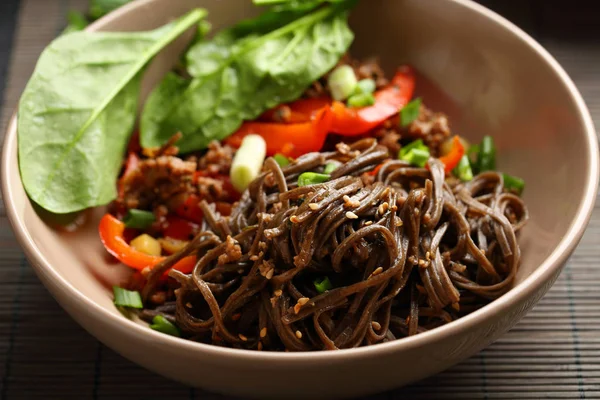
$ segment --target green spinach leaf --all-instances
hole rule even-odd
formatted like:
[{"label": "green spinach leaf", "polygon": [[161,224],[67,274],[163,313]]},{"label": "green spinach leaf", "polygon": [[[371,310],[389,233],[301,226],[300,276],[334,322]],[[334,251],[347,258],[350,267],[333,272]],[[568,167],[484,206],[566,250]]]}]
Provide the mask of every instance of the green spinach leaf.
[{"label": "green spinach leaf", "polygon": [[180,132],[184,135],[177,144],[182,153],[205,148],[212,139],[221,140],[235,131],[244,120],[251,120],[275,105],[297,99],[311,83],[333,68],[351,44],[353,35],[347,24],[347,12],[335,7],[325,7],[263,35],[251,33],[241,39],[234,37],[229,33],[221,34],[212,42],[200,42],[190,50],[189,71],[194,78],[188,81],[170,75],[153,91],[143,110],[141,122],[141,142],[144,147],[161,146],[175,133]]},{"label": "green spinach leaf", "polygon": [[116,180],[130,133],[135,121],[142,70],[159,51],[206,15],[206,10],[197,9],[171,24],[150,32],[119,33],[77,32],[59,37],[45,49],[20,100],[18,114],[18,141],[19,165],[23,184],[30,198],[44,209],[56,213],[68,213],[107,203],[116,197]]}]

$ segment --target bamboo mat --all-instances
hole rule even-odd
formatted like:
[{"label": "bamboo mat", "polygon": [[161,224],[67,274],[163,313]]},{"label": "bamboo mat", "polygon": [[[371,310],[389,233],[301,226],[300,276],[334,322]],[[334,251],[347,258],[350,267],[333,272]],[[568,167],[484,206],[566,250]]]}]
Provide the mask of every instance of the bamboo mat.
[{"label": "bamboo mat", "polygon": [[[600,398],[600,268],[600,204],[594,212],[590,225],[579,247],[552,289],[539,304],[520,324],[485,351],[443,373],[409,387],[376,396],[368,399],[470,399]],[[131,363],[99,343],[81,328],[56,304],[29,267],[10,229],[3,206],[0,201],[0,399],[118,399],[228,399],[169,381]],[[562,64],[580,89],[593,115],[596,125],[600,127],[600,31],[596,25],[598,13],[593,10],[593,2],[578,0],[565,7],[564,2],[535,0],[523,1],[488,0],[483,2],[504,14],[535,36]],[[8,119],[43,47],[63,29],[65,12],[71,8],[82,8],[86,0],[0,0],[0,106],[2,110],[0,127],[3,134]]]}]

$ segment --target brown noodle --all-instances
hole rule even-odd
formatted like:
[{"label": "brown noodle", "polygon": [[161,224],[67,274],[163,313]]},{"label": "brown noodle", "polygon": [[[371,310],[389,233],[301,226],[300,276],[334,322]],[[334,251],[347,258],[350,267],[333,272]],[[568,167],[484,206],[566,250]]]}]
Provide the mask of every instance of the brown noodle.
[{"label": "brown noodle", "polygon": [[[306,154],[283,169],[271,158],[265,162],[264,170],[234,206],[230,217],[221,217],[213,206],[203,203],[204,231],[183,250],[167,259],[151,271],[143,294],[145,298],[155,289],[162,275],[180,258],[196,252],[198,260],[191,276],[173,270],[169,273],[180,285],[175,291],[176,301],[141,313],[147,320],[160,313],[178,325],[186,337],[198,341],[237,348],[296,351],[349,348],[388,341],[422,332],[449,322],[482,306],[506,292],[513,282],[519,262],[520,251],[515,234],[528,220],[527,210],[521,198],[503,191],[503,175],[493,172],[482,173],[468,183],[446,180],[442,163],[433,157],[426,168],[416,168],[402,161],[390,159],[387,150],[372,139],[364,139],[350,146],[340,144],[335,152]],[[298,176],[306,171],[321,172],[328,162],[341,163],[326,183],[297,187]],[[332,281],[333,289],[319,294],[312,281],[326,276]],[[363,174],[382,164],[373,182],[365,182]]]}]

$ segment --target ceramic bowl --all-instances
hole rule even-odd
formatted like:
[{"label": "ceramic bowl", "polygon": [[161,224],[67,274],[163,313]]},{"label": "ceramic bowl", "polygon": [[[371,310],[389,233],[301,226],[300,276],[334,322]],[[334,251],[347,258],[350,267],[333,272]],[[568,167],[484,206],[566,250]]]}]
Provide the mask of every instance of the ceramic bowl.
[{"label": "ceramic bowl", "polygon": [[[407,62],[419,69],[418,91],[431,108],[449,113],[453,131],[476,141],[486,134],[494,137],[498,147],[499,169],[524,178],[527,184],[524,196],[532,218],[520,236],[522,263],[513,289],[499,299],[458,321],[413,337],[370,347],[331,352],[279,353],[236,350],[196,343],[164,335],[124,318],[113,305],[110,285],[120,282],[128,271],[125,267],[108,263],[96,232],[101,209],[90,211],[87,223],[77,233],[65,233],[51,227],[36,214],[23,189],[17,164],[15,120],[10,121],[2,157],[2,189],[7,212],[16,235],[38,276],[64,309],[95,337],[130,360],[167,377],[216,392],[263,398],[331,398],[361,395],[391,389],[437,373],[478,352],[516,324],[550,288],[581,237],[592,211],[598,184],[598,154],[596,134],[587,108],[576,88],[559,64],[534,40],[512,24],[486,8],[466,0],[438,0],[433,8],[428,0],[363,0],[350,17],[356,36],[352,52],[357,57],[377,55],[388,70]],[[145,30],[159,26],[195,7],[206,7],[215,30],[256,12],[250,1],[188,0],[139,0],[111,14],[91,26],[91,30]],[[145,94],[174,63],[189,35],[165,50],[151,66],[144,82]]]}]

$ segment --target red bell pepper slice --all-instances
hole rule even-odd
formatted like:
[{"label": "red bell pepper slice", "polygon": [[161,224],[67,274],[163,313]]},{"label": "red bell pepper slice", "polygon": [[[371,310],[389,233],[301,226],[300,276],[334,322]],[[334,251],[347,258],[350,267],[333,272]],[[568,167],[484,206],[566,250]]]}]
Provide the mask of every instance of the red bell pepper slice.
[{"label": "red bell pepper slice", "polygon": [[239,130],[230,137],[226,139],[226,143],[237,148],[241,145],[241,142],[246,135],[254,133],[260,135],[265,139],[267,146],[267,155],[273,155],[287,148],[287,152],[289,156],[296,157],[306,153],[318,151],[322,148],[328,133],[330,129],[333,117],[330,107],[324,107],[315,114],[311,121],[302,123],[292,124],[286,124],[255,122],[245,122]]},{"label": "red bell pepper slice", "polygon": [[203,222],[203,212],[199,204],[201,200],[198,195],[193,194],[186,197],[186,199],[175,211],[176,214],[181,217],[199,224]]},{"label": "red bell pepper slice", "polygon": [[334,120],[332,128],[332,132],[345,136],[351,136],[360,135],[368,132],[399,112],[399,110],[409,102],[413,95],[415,84],[415,75],[413,69],[407,65],[399,68],[396,74],[388,86],[378,91],[374,94],[375,100],[375,104],[371,106],[356,109],[347,107],[342,103],[338,102],[334,102],[332,107],[334,114]]},{"label": "red bell pepper slice", "polygon": [[163,231],[164,237],[169,237],[180,240],[191,240],[199,230],[199,225],[187,219],[180,217],[176,215],[168,215],[166,218],[166,226]]},{"label": "red bell pepper slice", "polygon": [[[99,230],[100,238],[107,251],[125,265],[140,271],[147,267],[153,267],[166,258],[159,256],[153,256],[137,251],[126,242],[123,235],[125,228],[124,223],[110,214],[105,214],[102,218],[99,225]],[[182,259],[173,266],[173,268],[187,274],[191,273],[194,267],[196,260],[195,256],[189,256]]]},{"label": "red bell pepper slice", "polygon": [[444,165],[445,173],[448,174],[458,165],[461,159],[465,153],[465,149],[458,136],[454,136],[452,143],[452,147],[449,153],[439,158],[439,159]]}]

